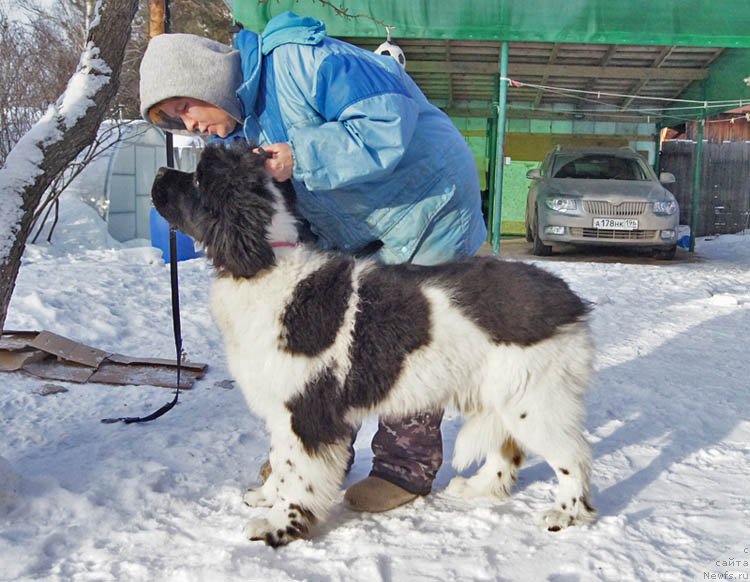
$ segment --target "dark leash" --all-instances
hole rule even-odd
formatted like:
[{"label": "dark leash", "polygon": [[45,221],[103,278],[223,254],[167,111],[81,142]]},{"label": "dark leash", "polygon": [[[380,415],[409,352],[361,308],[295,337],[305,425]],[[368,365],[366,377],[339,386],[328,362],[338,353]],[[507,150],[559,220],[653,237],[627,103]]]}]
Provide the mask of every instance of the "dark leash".
[{"label": "dark leash", "polygon": [[170,227],[169,245],[170,255],[170,273],[173,328],[176,353],[176,368],[177,386],[173,400],[147,416],[141,417],[129,417],[107,418],[101,420],[102,423],[111,423],[122,422],[126,424],[148,422],[157,419],[173,408],[177,404],[180,391],[182,351],[181,322],[180,323],[179,302],[178,271],[177,264],[177,246],[176,233],[173,227]]},{"label": "dark leash", "polygon": [[[173,408],[178,402],[181,380],[182,344],[179,302],[177,243],[176,230],[170,225],[169,236],[170,268],[171,300],[174,338],[176,353],[176,389],[173,400],[147,416],[141,417],[122,417],[101,419],[101,423],[113,423],[122,422],[126,424],[147,422],[157,419]],[[174,168],[172,133],[166,133],[166,145],[167,167]]]}]

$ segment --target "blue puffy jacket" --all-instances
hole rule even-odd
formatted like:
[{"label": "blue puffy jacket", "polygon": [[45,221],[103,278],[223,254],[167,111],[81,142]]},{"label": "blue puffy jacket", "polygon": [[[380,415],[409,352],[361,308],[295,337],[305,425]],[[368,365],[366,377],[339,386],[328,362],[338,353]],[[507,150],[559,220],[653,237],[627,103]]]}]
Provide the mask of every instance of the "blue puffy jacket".
[{"label": "blue puffy jacket", "polygon": [[392,57],[378,55],[327,36],[322,21],[286,12],[272,19],[260,37],[251,31],[241,30],[234,41],[241,54],[244,82],[237,92],[245,114],[244,127],[227,139],[242,137],[261,144],[287,142],[292,147],[295,163],[293,179],[299,210],[308,221],[322,248],[336,248],[352,252],[380,239],[384,245],[375,257],[386,263],[412,262],[432,265],[458,256],[474,255],[486,237],[476,165],[466,142],[446,115],[430,103],[407,74]]}]

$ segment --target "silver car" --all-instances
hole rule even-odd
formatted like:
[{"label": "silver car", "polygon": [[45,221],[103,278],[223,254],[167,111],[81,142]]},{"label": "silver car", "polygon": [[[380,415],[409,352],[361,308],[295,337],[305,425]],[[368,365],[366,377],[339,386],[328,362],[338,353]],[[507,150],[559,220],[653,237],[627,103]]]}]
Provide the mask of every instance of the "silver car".
[{"label": "silver car", "polygon": [[579,149],[555,148],[546,157],[539,168],[531,170],[526,175],[532,182],[529,187],[526,211],[526,239],[533,244],[533,254],[540,256],[550,255],[552,243],[633,246],[651,250],[657,258],[670,259],[675,256],[679,218],[679,208],[676,199],[663,185],[675,182],[673,174],[663,172],[658,179],[653,170],[638,153],[629,148],[584,148]]}]

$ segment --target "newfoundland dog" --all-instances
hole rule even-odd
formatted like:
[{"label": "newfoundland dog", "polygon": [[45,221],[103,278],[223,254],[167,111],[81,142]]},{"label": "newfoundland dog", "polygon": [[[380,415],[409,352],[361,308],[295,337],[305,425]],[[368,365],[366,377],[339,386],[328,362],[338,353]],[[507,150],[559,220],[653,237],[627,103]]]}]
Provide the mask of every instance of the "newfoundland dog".
[{"label": "newfoundland dog", "polygon": [[217,272],[211,294],[211,309],[224,340],[228,364],[252,411],[266,421],[271,441],[271,475],[262,486],[248,491],[244,499],[248,505],[270,508],[265,518],[249,522],[248,537],[275,546],[309,536],[313,525],[323,519],[338,498],[345,473],[352,430],[370,413],[394,418],[453,405],[463,414],[463,425],[456,439],[453,465],[459,471],[483,460],[473,477],[455,476],[446,492],[462,498],[508,497],[526,450],[540,455],[553,469],[559,482],[555,504],[541,517],[541,525],[552,531],[592,521],[595,511],[589,502],[591,453],[583,432],[583,396],[592,376],[592,344],[587,323],[588,306],[561,279],[533,265],[487,257],[468,258],[436,266],[384,265],[373,259],[322,251],[299,241],[299,225],[287,198],[264,170],[264,159],[250,146],[208,145],[194,174],[162,168],[154,181],[152,196],[155,207],[171,225],[202,243]]}]

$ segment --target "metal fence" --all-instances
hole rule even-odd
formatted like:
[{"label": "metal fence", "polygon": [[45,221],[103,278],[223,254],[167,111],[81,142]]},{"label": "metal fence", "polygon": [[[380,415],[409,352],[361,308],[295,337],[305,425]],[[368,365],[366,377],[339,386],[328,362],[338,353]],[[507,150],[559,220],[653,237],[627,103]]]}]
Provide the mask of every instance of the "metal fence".
[{"label": "metal fence", "polygon": [[[736,233],[750,227],[750,142],[712,143],[704,142],[703,153],[702,183],[700,204],[699,221],[696,231],[696,236]],[[690,224],[693,184],[693,163],[696,147],[695,141],[667,141],[662,144],[661,161],[661,171],[670,172],[676,176],[676,182],[668,187],[675,196],[680,204],[680,224]]]}]

